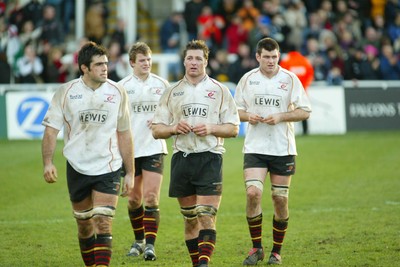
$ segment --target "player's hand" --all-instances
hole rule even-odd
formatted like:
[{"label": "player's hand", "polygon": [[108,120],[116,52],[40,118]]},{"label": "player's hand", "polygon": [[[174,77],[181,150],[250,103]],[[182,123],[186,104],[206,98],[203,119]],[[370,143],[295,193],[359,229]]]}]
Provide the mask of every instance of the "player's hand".
[{"label": "player's hand", "polygon": [[194,133],[198,136],[204,137],[205,136],[211,134],[212,130],[212,126],[207,124],[199,124],[192,128],[193,133]]},{"label": "player's hand", "polygon": [[175,128],[175,133],[178,134],[187,134],[191,132],[192,131],[192,127],[184,120],[181,120],[179,123],[174,126]]},{"label": "player's hand", "polygon": [[124,180],[123,182],[122,191],[120,195],[123,197],[126,197],[130,192],[133,188],[134,186],[134,182],[133,175],[129,174],[126,174],[123,180]]},{"label": "player's hand", "polygon": [[248,122],[252,125],[254,125],[260,122],[260,120],[261,122],[263,118],[260,116],[256,114],[251,113],[247,113],[249,114],[248,118]]},{"label": "player's hand", "polygon": [[57,176],[57,171],[56,167],[52,164],[48,165],[45,165],[44,167],[44,171],[43,176],[46,182],[49,183],[55,183],[57,180],[58,174]]},{"label": "player's hand", "polygon": [[263,119],[262,118],[262,122],[267,124],[270,125],[275,125],[281,122],[282,120],[281,116],[278,112],[277,114],[273,114]]}]

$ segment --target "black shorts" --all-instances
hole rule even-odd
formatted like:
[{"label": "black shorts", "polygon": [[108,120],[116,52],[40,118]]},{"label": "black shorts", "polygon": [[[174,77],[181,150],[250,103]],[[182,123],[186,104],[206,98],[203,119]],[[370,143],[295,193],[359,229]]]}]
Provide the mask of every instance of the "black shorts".
[{"label": "black shorts", "polygon": [[135,158],[135,176],[138,176],[142,174],[142,170],[144,170],[161,174],[163,174],[164,162],[164,154],[154,154],[156,155],[147,156],[143,157]]},{"label": "black shorts", "polygon": [[71,202],[77,202],[81,201],[87,197],[91,195],[93,189],[94,190],[103,193],[115,195],[119,195],[121,180],[120,169],[114,172],[98,175],[91,176],[82,174],[76,171],[67,161],[67,181],[70,198]]},{"label": "black shorts", "polygon": [[274,156],[258,154],[248,154],[244,154],[244,165],[243,169],[252,168],[267,168],[270,173],[285,176],[295,175],[295,155],[281,156]]},{"label": "black shorts", "polygon": [[[135,158],[135,177],[141,175],[143,170],[154,172],[161,174],[163,174],[164,164],[164,159],[165,155],[163,154],[156,154],[154,155],[148,156]],[[124,177],[126,174],[125,168],[123,164],[121,172],[121,176]]]},{"label": "black shorts", "polygon": [[179,152],[173,154],[171,161],[171,178],[169,190],[169,197],[184,197],[194,195],[201,195],[205,196],[212,195],[222,195],[222,156],[223,155],[209,152],[186,154]]}]

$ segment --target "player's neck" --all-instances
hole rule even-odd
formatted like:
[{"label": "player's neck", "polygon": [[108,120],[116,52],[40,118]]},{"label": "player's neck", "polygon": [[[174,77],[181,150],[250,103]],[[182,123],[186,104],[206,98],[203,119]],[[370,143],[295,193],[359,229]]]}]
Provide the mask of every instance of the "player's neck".
[{"label": "player's neck", "polygon": [[86,76],[84,75],[83,74],[82,79],[85,85],[93,90],[95,90],[99,88],[103,83],[104,82],[98,82],[94,81]]},{"label": "player's neck", "polygon": [[148,73],[143,74],[137,73],[134,72],[134,75],[139,79],[143,81],[144,81],[148,78],[150,74]]},{"label": "player's neck", "polygon": [[260,70],[263,75],[270,79],[274,77],[276,74],[277,76],[278,70],[279,72],[279,67],[277,67],[272,71],[267,71],[263,70],[260,66]]},{"label": "player's neck", "polygon": [[196,85],[200,83],[205,77],[205,75],[195,76],[185,75],[186,78],[192,85]]}]

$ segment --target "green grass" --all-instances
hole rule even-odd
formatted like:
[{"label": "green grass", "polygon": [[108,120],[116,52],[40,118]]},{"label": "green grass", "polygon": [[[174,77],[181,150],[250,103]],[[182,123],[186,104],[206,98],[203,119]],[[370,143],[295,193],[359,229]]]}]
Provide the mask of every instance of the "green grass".
[{"label": "green grass", "polygon": [[[293,179],[290,194],[290,217],[289,226],[282,252],[283,266],[400,266],[400,178],[398,170],[400,163],[400,132],[382,132],[366,133],[362,132],[338,136],[298,136],[298,142],[297,172]],[[58,144],[55,161],[59,171],[59,181],[55,184],[46,184],[42,177],[40,141],[4,141],[0,142],[1,177],[0,196],[0,227],[2,234],[0,245],[0,266],[14,267],[37,266],[83,266],[78,249],[76,227],[71,211],[65,180],[65,161],[61,153],[62,143]],[[224,191],[217,224],[217,245],[210,266],[240,266],[251,245],[245,217],[245,195],[242,177],[242,138],[226,139],[227,152],[224,161]],[[170,154],[166,163],[165,177],[161,194],[161,222],[156,245],[158,260],[154,262],[146,262],[141,258],[132,259],[124,256],[132,242],[132,231],[127,217],[126,200],[121,197],[113,225],[114,242],[112,266],[191,266],[183,238],[183,222],[176,199],[168,198],[169,170]],[[263,242],[268,252],[271,247],[271,231],[272,209],[267,185],[263,203],[264,217],[264,227]]]}]

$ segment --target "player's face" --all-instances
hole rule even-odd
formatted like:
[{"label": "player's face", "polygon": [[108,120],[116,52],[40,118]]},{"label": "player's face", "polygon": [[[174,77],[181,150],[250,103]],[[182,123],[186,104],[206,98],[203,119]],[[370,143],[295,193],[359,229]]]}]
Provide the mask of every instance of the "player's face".
[{"label": "player's face", "polygon": [[207,61],[204,56],[203,50],[188,50],[184,59],[184,64],[186,75],[193,78],[199,77],[205,75],[205,69],[207,65]]},{"label": "player's face", "polygon": [[108,63],[108,59],[106,55],[101,55],[103,56],[94,56],[92,57],[92,61],[90,64],[90,70],[89,68],[85,68],[84,73],[84,75],[87,75],[91,83],[102,83],[106,82],[108,73],[108,69],[107,65]]},{"label": "player's face", "polygon": [[256,58],[259,63],[260,69],[262,73],[268,77],[275,75],[278,70],[278,65],[280,54],[276,49],[272,51],[267,51],[269,50],[262,49],[261,54],[256,53]]},{"label": "player's face", "polygon": [[152,64],[152,60],[151,55],[138,54],[137,53],[135,62],[131,62],[131,64],[134,70],[135,75],[140,77],[141,76],[145,76],[149,74],[151,70]]}]

